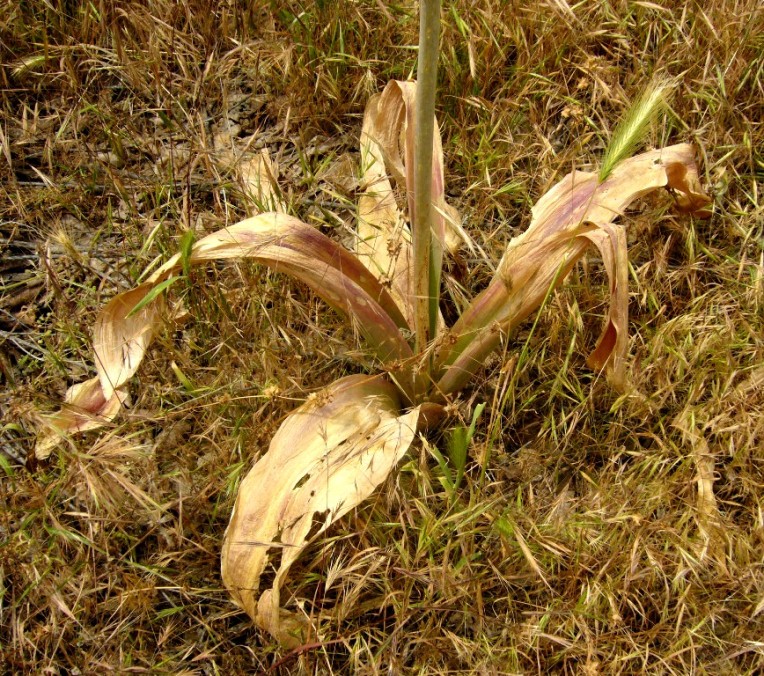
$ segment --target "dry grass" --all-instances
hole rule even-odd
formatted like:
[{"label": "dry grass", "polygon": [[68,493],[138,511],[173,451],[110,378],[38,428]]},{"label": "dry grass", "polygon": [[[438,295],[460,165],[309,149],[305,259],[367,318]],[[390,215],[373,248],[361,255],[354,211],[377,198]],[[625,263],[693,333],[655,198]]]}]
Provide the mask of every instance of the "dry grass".
[{"label": "dry grass", "polygon": [[[342,240],[352,219],[353,182],[330,167],[355,151],[364,103],[390,77],[407,77],[415,65],[416,7],[411,3],[287,1],[211,4],[204,2],[3,2],[0,14],[0,192],[0,383],[0,662],[6,673],[536,673],[755,674],[764,669],[764,135],[764,15],[755,0],[704,3],[550,2],[530,8],[516,2],[445,2],[439,101],[449,190],[473,239],[496,260],[507,240],[528,224],[530,204],[568,170],[595,162],[626,103],[656,74],[678,82],[671,113],[653,133],[654,145],[691,139],[699,147],[716,214],[704,222],[672,216],[665,198],[644,204],[630,216],[632,379],[639,394],[619,398],[584,365],[604,300],[596,275],[575,275],[538,318],[507,343],[507,351],[457,403],[468,424],[473,406],[486,401],[460,488],[452,496],[431,453],[419,448],[375,501],[332,529],[331,545],[317,543],[293,572],[293,588],[314,601],[305,611],[325,619],[316,642],[295,653],[280,653],[230,602],[219,577],[219,546],[239,480],[286,413],[312,389],[353,370],[340,322],[309,293],[276,274],[245,264],[198,272],[182,293],[194,320],[161,336],[139,375],[132,408],[109,433],[81,436],[49,462],[35,466],[30,458],[36,412],[54,409],[73,376],[89,377],[89,327],[102,302],[131,285],[149,261],[175,253],[183,231],[209,232],[242,217],[248,204],[215,154],[214,134],[228,129],[253,151],[266,146],[278,161],[291,210]],[[458,305],[461,287],[478,290],[491,275],[485,261],[464,253],[452,263],[446,283]]]}]

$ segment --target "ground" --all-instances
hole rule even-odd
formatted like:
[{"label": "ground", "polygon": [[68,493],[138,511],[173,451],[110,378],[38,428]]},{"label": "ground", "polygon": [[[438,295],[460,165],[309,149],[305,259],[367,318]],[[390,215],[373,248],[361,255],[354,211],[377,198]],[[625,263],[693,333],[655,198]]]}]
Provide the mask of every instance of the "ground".
[{"label": "ground", "polygon": [[[293,570],[287,591],[321,622],[316,641],[296,651],[283,651],[231,602],[219,575],[220,543],[240,481],[286,414],[310,393],[343,374],[360,372],[351,331],[304,286],[252,264],[213,265],[195,271],[174,291],[189,309],[185,322],[165,326],[131,385],[132,405],[106,430],[77,435],[42,462],[32,452],[41,416],[58,407],[68,386],[94,374],[90,331],[100,306],[178,250],[185,231],[201,235],[239,220],[253,209],[234,177],[225,149],[250,157],[264,148],[273,158],[290,212],[342,242],[353,222],[361,118],[366,101],[389,80],[415,74],[418,9],[414,2],[261,0],[250,3],[3,0],[0,13],[0,425],[0,665],[5,673],[582,673],[756,674],[764,669],[764,70],[764,14],[756,0],[698,2],[444,2],[438,105],[446,162],[447,195],[485,257],[463,250],[447,263],[445,317],[486,283],[507,241],[529,224],[531,204],[569,170],[595,166],[619,116],[654,76],[672,79],[671,109],[653,129],[644,147],[687,141],[697,146],[702,183],[714,201],[711,219],[677,215],[668,194],[643,201],[620,221],[628,228],[631,265],[629,395],[618,395],[584,363],[604,314],[604,271],[593,253],[452,407],[466,420],[484,402],[463,481],[455,495],[444,489],[442,469],[423,445],[416,446],[382,491],[315,543]],[[451,436],[448,427],[431,441],[445,451]]]}]

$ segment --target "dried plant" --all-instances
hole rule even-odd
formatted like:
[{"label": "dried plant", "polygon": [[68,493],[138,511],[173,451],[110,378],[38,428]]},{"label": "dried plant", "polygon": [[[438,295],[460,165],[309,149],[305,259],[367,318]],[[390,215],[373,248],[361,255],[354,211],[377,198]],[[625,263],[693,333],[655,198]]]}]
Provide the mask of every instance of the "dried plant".
[{"label": "dried plant", "polygon": [[[387,478],[421,432],[441,421],[449,397],[465,386],[518,324],[534,313],[593,244],[600,253],[609,279],[610,308],[598,342],[588,361],[593,368],[605,370],[616,389],[626,389],[628,263],[625,229],[614,222],[634,199],[661,188],[672,191],[680,208],[702,214],[709,200],[700,190],[692,146],[679,144],[626,159],[664,95],[664,85],[654,86],[634,109],[612,143],[600,172],[572,171],[536,203],[530,228],[510,242],[488,287],[475,297],[453,326],[447,327],[438,310],[443,252],[453,248],[459,217],[445,201],[442,147],[433,110],[438,43],[439,2],[422,2],[419,87],[413,82],[393,81],[367,104],[360,141],[361,181],[356,244],[352,252],[286,212],[279,199],[267,158],[239,170],[254,196],[273,208],[187,245],[137,287],[115,297],[100,313],[93,333],[97,376],[68,390],[65,407],[47,420],[48,429],[38,438],[37,455],[44,458],[64,436],[111,422],[128,399],[127,382],[136,372],[163,317],[180,311],[166,300],[166,289],[192,266],[225,259],[248,258],[288,274],[311,287],[326,302],[346,315],[372,355],[378,374],[344,376],[291,413],[242,482],[223,545],[222,576],[233,597],[259,625],[287,646],[303,641],[311,627],[311,618],[283,609],[279,592],[291,566],[309,542],[364,500]],[[269,564],[277,570],[270,589],[261,592],[260,579]],[[394,187],[408,196],[408,214],[398,206]]]}]

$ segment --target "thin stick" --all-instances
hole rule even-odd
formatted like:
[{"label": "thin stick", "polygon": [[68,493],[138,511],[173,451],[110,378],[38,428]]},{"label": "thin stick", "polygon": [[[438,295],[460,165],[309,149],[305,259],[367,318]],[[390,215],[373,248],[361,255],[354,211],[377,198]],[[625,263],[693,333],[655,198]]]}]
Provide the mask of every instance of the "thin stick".
[{"label": "thin stick", "polygon": [[416,352],[421,353],[435,333],[435,321],[437,317],[437,293],[433,294],[430,288],[432,237],[432,164],[438,55],[439,51],[440,0],[421,0],[419,49],[417,72],[417,87],[415,109],[414,203],[413,226],[414,266],[416,299],[415,306]]}]

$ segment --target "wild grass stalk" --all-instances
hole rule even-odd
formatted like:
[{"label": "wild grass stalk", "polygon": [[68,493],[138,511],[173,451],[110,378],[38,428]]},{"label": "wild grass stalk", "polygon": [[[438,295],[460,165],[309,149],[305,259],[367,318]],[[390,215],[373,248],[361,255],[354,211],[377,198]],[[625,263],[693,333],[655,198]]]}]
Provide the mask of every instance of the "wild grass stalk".
[{"label": "wild grass stalk", "polygon": [[416,350],[420,354],[435,335],[439,308],[441,244],[433,241],[433,147],[435,123],[435,103],[440,42],[441,0],[421,0],[421,11],[414,130],[414,178],[412,231],[414,258],[414,274],[416,289]]}]

